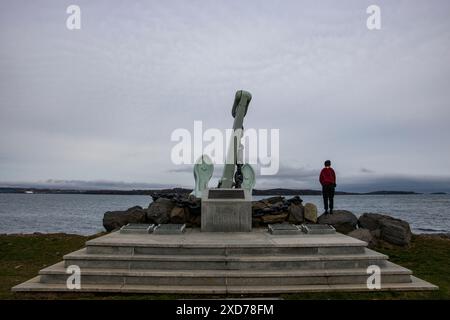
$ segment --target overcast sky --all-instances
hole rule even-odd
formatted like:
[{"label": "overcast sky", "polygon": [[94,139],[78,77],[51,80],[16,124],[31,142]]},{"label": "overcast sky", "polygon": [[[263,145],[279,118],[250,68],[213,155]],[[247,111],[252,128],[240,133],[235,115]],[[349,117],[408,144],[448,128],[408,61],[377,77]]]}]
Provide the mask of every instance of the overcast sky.
[{"label": "overcast sky", "polygon": [[[450,1],[206,1],[32,1],[2,0],[0,4],[0,185],[47,184],[56,186],[113,187],[193,186],[191,167],[178,167],[170,161],[172,131],[178,128],[193,129],[194,120],[202,120],[204,128],[228,129],[232,126],[231,108],[236,90],[245,89],[254,95],[244,125],[248,128],[280,128],[280,173],[275,176],[257,177],[257,188],[280,187],[319,188],[317,177],[325,159],[331,159],[338,176],[338,191],[367,191],[383,189],[426,191],[450,191],[450,59]],[[75,3],[81,7],[81,30],[67,30],[66,25],[66,7]],[[368,31],[366,7],[375,3],[381,7],[381,30]],[[212,186],[221,172],[218,167]]]}]

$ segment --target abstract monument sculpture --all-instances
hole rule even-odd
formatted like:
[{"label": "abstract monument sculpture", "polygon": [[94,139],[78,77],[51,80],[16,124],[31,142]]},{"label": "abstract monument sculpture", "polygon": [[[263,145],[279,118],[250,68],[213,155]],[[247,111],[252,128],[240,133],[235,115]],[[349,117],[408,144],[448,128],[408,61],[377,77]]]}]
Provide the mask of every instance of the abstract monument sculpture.
[{"label": "abstract monument sculpture", "polygon": [[202,155],[196,162],[194,166],[194,171],[195,187],[192,193],[196,198],[201,198],[203,190],[207,189],[209,180],[211,179],[213,172],[213,165],[210,157],[206,155]]},{"label": "abstract monument sculpture", "polygon": [[[232,136],[230,142],[222,176],[218,184],[218,188],[222,189],[237,188],[241,188],[247,190],[251,193],[256,181],[254,171],[250,164],[243,164],[243,146],[241,141],[243,136],[243,121],[246,114],[252,97],[250,93],[240,89],[236,94],[232,109],[232,115],[234,119]],[[213,165],[211,159],[206,155],[202,155],[196,162],[194,169],[195,187],[192,194],[201,198],[203,190],[207,189],[209,180],[211,179],[213,171]]]},{"label": "abstract monument sculpture", "polygon": [[195,187],[193,193],[197,197],[202,197],[202,221],[201,223],[202,231],[220,231],[224,232],[251,231],[251,196],[252,190],[255,185],[255,174],[253,168],[248,164],[243,164],[243,145],[241,141],[243,136],[243,121],[246,114],[252,97],[250,93],[240,89],[236,94],[232,109],[232,115],[234,119],[232,135],[230,142],[222,176],[216,189],[208,189],[208,183],[212,175],[213,167],[211,160],[207,155],[203,155],[199,158],[194,166]]}]

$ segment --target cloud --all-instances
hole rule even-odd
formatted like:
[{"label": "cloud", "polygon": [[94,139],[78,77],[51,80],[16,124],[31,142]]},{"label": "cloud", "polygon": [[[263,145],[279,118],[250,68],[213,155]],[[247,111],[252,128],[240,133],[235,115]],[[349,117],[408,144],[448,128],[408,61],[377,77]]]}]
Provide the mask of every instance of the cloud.
[{"label": "cloud", "polygon": [[[243,125],[247,128],[280,129],[280,171],[278,175],[258,177],[258,186],[317,188],[317,173],[325,159],[331,159],[340,179],[339,186],[359,176],[361,188],[368,178],[409,176],[418,178],[405,183],[425,183],[419,176],[450,176],[450,168],[441,165],[450,161],[450,149],[443,147],[442,137],[449,136],[450,66],[444,59],[450,48],[450,1],[381,2],[382,26],[381,31],[370,31],[365,27],[367,2],[355,1],[346,2],[284,1],[282,6],[272,1],[200,1],[140,2],[130,6],[118,1],[77,1],[82,10],[82,30],[69,32],[65,27],[65,7],[52,1],[27,2],[7,0],[0,4],[0,181],[44,181],[50,177],[68,181],[127,181],[152,185],[193,185],[192,168],[176,169],[170,161],[171,133],[178,128],[192,129],[194,120],[203,120],[205,128],[227,129],[232,126],[231,107],[236,89],[247,89],[254,95]],[[220,177],[221,169],[216,167],[214,179]],[[395,179],[389,182],[380,185],[393,186]]]}]

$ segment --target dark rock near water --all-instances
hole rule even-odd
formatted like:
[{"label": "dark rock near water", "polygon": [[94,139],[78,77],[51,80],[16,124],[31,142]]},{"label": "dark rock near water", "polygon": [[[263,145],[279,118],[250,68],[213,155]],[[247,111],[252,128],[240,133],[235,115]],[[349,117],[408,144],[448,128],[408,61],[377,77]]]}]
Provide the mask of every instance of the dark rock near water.
[{"label": "dark rock near water", "polygon": [[390,219],[383,220],[383,223],[381,227],[381,239],[387,242],[395,245],[404,246],[409,246],[411,241],[412,235],[409,224],[405,221],[392,218]]},{"label": "dark rock near water", "polygon": [[176,224],[182,224],[186,222],[186,209],[181,207],[175,207],[171,210],[170,215],[170,222]]},{"label": "dark rock near water", "polygon": [[[129,223],[153,223],[157,224],[172,223],[185,223],[191,227],[201,227],[201,199],[193,197],[188,194],[153,194],[153,201],[146,210],[139,206],[132,207],[125,211],[111,211],[104,213],[103,224],[107,231],[111,231]],[[409,224],[405,221],[381,214],[371,213],[365,213],[358,219],[351,211],[341,210],[335,210],[332,214],[322,215],[317,218],[317,223],[332,225],[337,231],[362,240],[368,242],[370,248],[380,244],[384,244],[400,246],[409,246],[412,235]],[[252,202],[252,218],[253,226],[264,226],[268,224],[289,222],[297,225],[306,221],[316,223],[317,207],[309,203],[303,205],[302,200],[298,195],[289,199],[279,196]]]},{"label": "dark rock near water", "polygon": [[109,211],[104,214],[103,221],[103,226],[108,232],[119,228],[129,223],[146,223],[146,212],[143,208],[139,206],[134,207],[130,208],[125,211]]},{"label": "dark rock near water", "polygon": [[347,234],[348,236],[364,241],[368,243],[368,247],[372,248],[376,247],[377,243],[377,239],[374,236],[371,231],[367,229],[360,228],[355,230],[354,230]]},{"label": "dark rock near water", "polygon": [[297,194],[296,196],[295,196],[291,198],[286,200],[287,203],[290,204],[301,205],[303,201]]},{"label": "dark rock near water", "polygon": [[318,217],[318,224],[328,224],[333,226],[338,232],[346,234],[356,229],[358,223],[358,219],[352,212],[345,210],[334,210],[332,214],[324,214]]},{"label": "dark rock near water", "polygon": [[264,201],[253,201],[252,204],[252,215],[255,216],[259,216],[263,215],[263,211],[264,209],[269,207],[269,206],[268,202]]},{"label": "dark rock near water", "polygon": [[386,216],[381,214],[373,213],[365,213],[360,216],[360,217],[358,221],[358,224],[360,228],[364,228],[372,231],[378,229],[381,227],[380,222],[383,218],[388,216]]},{"label": "dark rock near water", "polygon": [[199,199],[198,203],[194,203],[190,204],[184,208],[187,208],[190,214],[193,215],[200,216],[201,214],[201,203]]},{"label": "dark rock near water", "polygon": [[290,223],[298,224],[303,222],[304,220],[304,208],[301,204],[301,201],[300,204],[296,204],[292,203],[289,207],[288,209],[289,215],[288,219]]},{"label": "dark rock near water", "polygon": [[282,202],[286,199],[284,197],[280,196],[273,196],[275,197],[270,197],[263,200],[267,201],[269,204],[273,204]]},{"label": "dark rock near water", "polygon": [[296,223],[300,223],[304,221],[304,209],[302,203],[302,199],[298,195],[288,199],[281,196],[276,196],[252,202],[252,215],[253,217],[252,222],[254,227],[268,225],[266,224],[287,222]]},{"label": "dark rock near water", "polygon": [[198,208],[198,212],[200,215],[201,203],[201,199],[193,196],[188,193],[152,193],[152,198],[154,203],[155,202],[159,199],[164,199],[169,200],[175,205],[173,206],[183,207],[183,208],[187,207],[191,209],[191,211],[196,211]]},{"label": "dark rock near water", "polygon": [[306,203],[304,206],[304,219],[309,222],[312,223],[317,223],[317,218],[318,220],[317,213],[317,208],[314,204],[310,203]]},{"label": "dark rock near water", "polygon": [[104,215],[104,226],[107,231],[112,231],[128,223],[152,223],[156,224],[175,223],[187,223],[188,226],[195,227],[199,227],[201,222],[201,199],[193,197],[186,193],[161,193],[163,194],[154,193],[152,196],[154,200],[146,210],[136,206],[125,211],[106,212]]},{"label": "dark rock near water", "polygon": [[[134,207],[124,211],[107,212],[104,216],[104,226],[107,231],[111,231],[120,227],[128,223],[152,223],[156,224],[173,223],[185,223],[191,227],[200,227],[201,223],[201,199],[193,197],[186,193],[152,193],[153,201],[146,210],[139,207]],[[302,223],[304,220],[304,208],[302,204],[302,200],[299,196],[295,196],[289,199],[281,196],[277,196],[257,201],[253,201],[252,206],[253,226],[264,226],[271,223],[282,223],[288,221],[292,223]]]},{"label": "dark rock near water", "polygon": [[288,216],[288,213],[277,213],[279,214],[275,214],[265,215],[261,217],[261,221],[265,224],[270,224],[281,223],[285,222]]},{"label": "dark rock near water", "polygon": [[187,222],[188,226],[193,227],[201,227],[201,216],[199,215],[197,216],[190,216]]},{"label": "dark rock near water", "polygon": [[170,214],[175,205],[170,199],[160,197],[155,201],[150,204],[147,210],[147,215],[146,215],[148,223],[162,224],[170,222]]},{"label": "dark rock near water", "polygon": [[394,218],[386,215],[373,213],[364,213],[359,219],[358,223],[361,228],[365,228],[372,231],[374,235],[376,235],[382,240],[388,243],[393,244],[399,246],[407,246],[410,244],[412,235],[409,223],[403,220]]}]

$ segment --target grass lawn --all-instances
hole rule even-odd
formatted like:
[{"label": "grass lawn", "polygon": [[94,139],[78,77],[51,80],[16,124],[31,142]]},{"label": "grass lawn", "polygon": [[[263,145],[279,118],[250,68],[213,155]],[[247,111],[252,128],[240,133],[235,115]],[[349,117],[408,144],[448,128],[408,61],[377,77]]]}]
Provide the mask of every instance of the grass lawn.
[{"label": "grass lawn", "polygon": [[[86,237],[77,235],[57,234],[34,234],[30,235],[0,235],[0,299],[162,299],[189,298],[211,298],[211,296],[150,295],[136,294],[126,295],[73,293],[61,294],[53,293],[49,294],[39,293],[12,293],[10,289],[14,286],[36,276],[40,269],[62,260],[63,255],[82,248],[86,241],[97,236]],[[430,292],[379,292],[357,293],[312,293],[290,294],[280,295],[285,299],[450,299],[450,239],[424,235],[414,235],[410,249],[377,248],[377,251],[387,254],[391,261],[413,270],[414,275],[439,286],[439,290]]]}]

